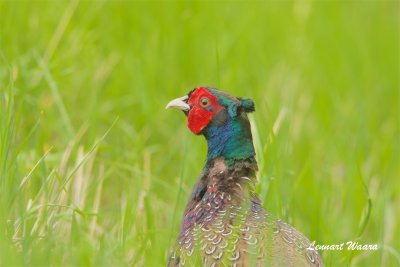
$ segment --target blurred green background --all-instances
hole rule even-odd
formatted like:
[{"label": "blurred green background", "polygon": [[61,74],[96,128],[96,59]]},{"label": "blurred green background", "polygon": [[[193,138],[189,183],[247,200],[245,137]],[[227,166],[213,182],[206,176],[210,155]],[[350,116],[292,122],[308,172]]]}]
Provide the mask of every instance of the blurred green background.
[{"label": "blurred green background", "polygon": [[273,213],[292,224],[317,244],[334,244],[353,241],[363,244],[380,244],[379,251],[321,251],[326,266],[400,266],[400,223],[399,60],[399,1],[393,1],[222,1],[218,2],[166,1],[136,2],[110,1],[3,1],[0,8],[0,266],[165,266],[169,247],[175,240],[186,201],[204,163],[206,151],[205,141],[187,131],[185,117],[179,112],[164,110],[166,103],[200,85],[207,85],[226,90],[234,95],[255,99],[257,111],[251,117],[260,167],[258,189],[266,207]]}]

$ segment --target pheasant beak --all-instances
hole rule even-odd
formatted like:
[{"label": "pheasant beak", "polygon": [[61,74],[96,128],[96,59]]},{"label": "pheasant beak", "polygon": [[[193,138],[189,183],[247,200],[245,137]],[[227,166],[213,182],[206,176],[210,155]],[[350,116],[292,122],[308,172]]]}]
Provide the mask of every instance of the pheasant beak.
[{"label": "pheasant beak", "polygon": [[188,105],[186,101],[188,100],[188,96],[184,96],[173,100],[169,102],[165,108],[165,109],[172,108],[183,110],[185,112],[189,111],[190,110],[190,106]]}]

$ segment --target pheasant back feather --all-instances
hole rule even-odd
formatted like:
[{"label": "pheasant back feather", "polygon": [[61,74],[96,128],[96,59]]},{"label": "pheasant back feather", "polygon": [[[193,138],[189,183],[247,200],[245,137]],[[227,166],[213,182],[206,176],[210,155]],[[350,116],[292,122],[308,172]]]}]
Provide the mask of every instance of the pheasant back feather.
[{"label": "pheasant back feather", "polygon": [[239,170],[230,171],[221,159],[216,159],[212,168],[208,171],[206,179],[208,184],[202,196],[195,196],[187,207],[177,245],[171,255],[169,266],[196,266],[194,254],[200,254],[203,266],[322,266],[321,260],[309,241],[295,229],[264,210],[259,199],[254,192],[254,169],[246,168]]}]

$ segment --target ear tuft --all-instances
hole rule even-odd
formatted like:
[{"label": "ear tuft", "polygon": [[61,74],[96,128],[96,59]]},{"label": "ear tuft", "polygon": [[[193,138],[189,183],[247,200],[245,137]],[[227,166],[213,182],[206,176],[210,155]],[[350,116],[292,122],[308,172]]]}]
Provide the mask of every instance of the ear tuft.
[{"label": "ear tuft", "polygon": [[229,114],[232,118],[237,116],[238,114],[238,109],[240,106],[241,105],[237,102],[233,102],[229,104],[228,108],[228,112]]},{"label": "ear tuft", "polygon": [[243,110],[248,113],[256,111],[255,110],[255,108],[254,101],[250,99],[238,98],[241,103]]}]

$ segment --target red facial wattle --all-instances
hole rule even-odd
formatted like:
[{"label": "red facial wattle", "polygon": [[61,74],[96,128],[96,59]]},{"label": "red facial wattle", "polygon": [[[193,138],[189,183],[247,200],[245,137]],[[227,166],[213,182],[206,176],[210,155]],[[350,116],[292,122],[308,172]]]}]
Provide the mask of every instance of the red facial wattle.
[{"label": "red facial wattle", "polygon": [[[217,97],[213,95],[210,91],[203,87],[198,88],[189,96],[188,103],[191,108],[188,114],[188,127],[193,133],[198,134],[204,129],[208,126],[215,114],[223,108],[219,103]],[[203,107],[201,103],[203,99],[207,99],[210,101],[208,107]]]}]

